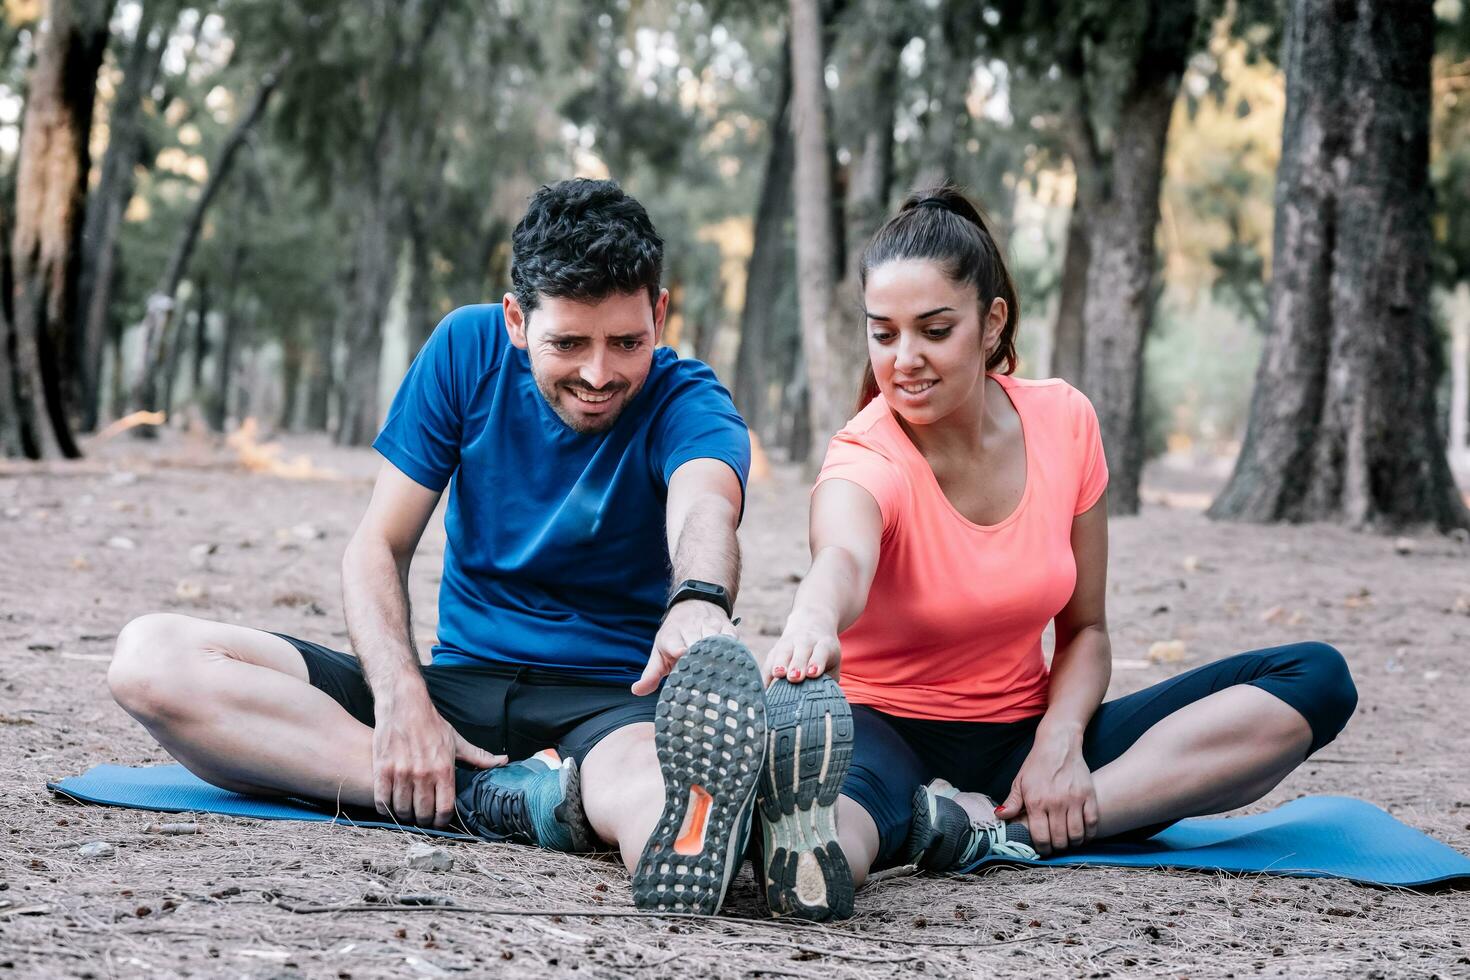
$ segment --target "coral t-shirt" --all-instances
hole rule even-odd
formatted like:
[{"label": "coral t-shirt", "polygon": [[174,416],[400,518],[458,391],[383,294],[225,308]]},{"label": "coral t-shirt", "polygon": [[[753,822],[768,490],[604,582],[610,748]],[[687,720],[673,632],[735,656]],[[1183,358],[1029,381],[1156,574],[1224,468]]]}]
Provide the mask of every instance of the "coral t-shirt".
[{"label": "coral t-shirt", "polygon": [[859,619],[841,634],[841,684],[849,699],[895,715],[928,719],[1006,722],[1039,715],[1047,705],[1049,675],[1040,641],[1045,627],[1073,596],[1077,570],[1069,539],[1073,518],[1094,506],[1107,486],[1108,475],[1096,415],[1087,397],[1060,379],[1036,381],[991,374],[1007,394],[1020,418],[1025,447],[1027,480],[1019,505],[997,525],[972,524],[947,500],[931,468],[880,395],[832,438],[818,481],[845,479],[869,491],[879,506],[883,525],[880,556],[867,604]]}]

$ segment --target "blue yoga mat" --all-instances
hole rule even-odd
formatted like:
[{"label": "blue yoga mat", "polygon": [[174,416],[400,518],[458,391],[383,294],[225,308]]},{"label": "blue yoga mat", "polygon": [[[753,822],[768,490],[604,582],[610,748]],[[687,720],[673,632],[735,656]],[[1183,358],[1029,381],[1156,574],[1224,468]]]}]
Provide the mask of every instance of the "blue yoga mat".
[{"label": "blue yoga mat", "polygon": [[1040,861],[986,858],[966,871],[1001,863],[1032,866],[1102,866],[1202,870],[1345,879],[1366,884],[1419,887],[1455,882],[1470,885],[1470,858],[1398,820],[1376,806],[1358,799],[1335,796],[1302,797],[1265,813],[1232,818],[1195,818],[1181,821],[1146,841],[1135,843],[1096,843],[1079,852]]},{"label": "blue yoga mat", "polygon": [[328,822],[357,827],[370,827],[399,830],[428,835],[470,840],[476,839],[461,833],[422,828],[386,821],[373,809],[339,806],[301,799],[244,796],[215,786],[198,778],[180,765],[133,767],[105,764],[96,766],[80,776],[73,776],[46,784],[52,792],[76,801],[171,813],[186,812],[205,812],[260,819]]},{"label": "blue yoga mat", "polygon": [[[1216,871],[1346,879],[1365,884],[1407,887],[1470,883],[1470,858],[1406,825],[1367,802],[1346,797],[1322,796],[1297,799],[1267,813],[1231,818],[1199,818],[1182,821],[1143,843],[1089,845],[1084,851],[1036,862],[993,857],[977,863],[970,871],[997,864],[1037,866],[1104,866]],[[83,774],[47,784],[53,792],[79,801],[166,812],[207,812],[262,819],[292,819],[394,829],[466,839],[462,834],[405,827],[381,820],[375,811],[337,808],[304,800],[242,796],[203,782],[179,765],[138,768],[102,764]]]}]

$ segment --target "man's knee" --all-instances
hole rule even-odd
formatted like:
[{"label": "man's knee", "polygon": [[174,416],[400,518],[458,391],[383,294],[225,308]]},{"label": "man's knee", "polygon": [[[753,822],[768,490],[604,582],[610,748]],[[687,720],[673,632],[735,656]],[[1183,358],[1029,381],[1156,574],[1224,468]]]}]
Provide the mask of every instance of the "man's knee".
[{"label": "man's knee", "polygon": [[624,787],[639,787],[656,780],[661,784],[662,777],[655,744],[654,729],[652,723],[637,723],[615,730],[599,741],[587,754],[583,762],[583,768],[616,775],[616,782]]},{"label": "man's knee", "polygon": [[119,634],[107,677],[109,688],[118,704],[135,716],[148,719],[161,719],[176,713],[193,699],[188,689],[192,682],[189,644],[194,620],[178,614],[156,613],[138,617],[128,623]]}]

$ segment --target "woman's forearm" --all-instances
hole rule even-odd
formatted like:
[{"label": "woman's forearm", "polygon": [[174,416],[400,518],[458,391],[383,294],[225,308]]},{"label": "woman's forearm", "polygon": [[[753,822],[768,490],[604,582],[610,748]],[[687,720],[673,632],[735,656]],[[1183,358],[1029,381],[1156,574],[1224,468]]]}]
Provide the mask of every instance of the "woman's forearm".
[{"label": "woman's forearm", "polygon": [[867,598],[857,561],[845,548],[830,546],[819,550],[808,573],[797,590],[791,616],[808,622],[821,624],[835,634],[847,628],[860,616]]},{"label": "woman's forearm", "polygon": [[1111,677],[1111,648],[1107,630],[1099,625],[1081,629],[1059,646],[1053,659],[1049,690],[1049,704],[1038,729],[1038,737],[1048,733],[1076,738],[1079,747],[1082,734],[1105,695]]}]

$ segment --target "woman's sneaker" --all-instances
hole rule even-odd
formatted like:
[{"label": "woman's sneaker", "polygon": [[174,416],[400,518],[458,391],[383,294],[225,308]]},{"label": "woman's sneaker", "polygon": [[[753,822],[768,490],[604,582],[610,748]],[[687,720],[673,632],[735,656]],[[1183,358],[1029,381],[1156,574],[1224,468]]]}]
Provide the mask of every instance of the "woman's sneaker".
[{"label": "woman's sneaker", "polygon": [[579,852],[590,850],[593,838],[581,805],[579,772],[574,759],[562,760],[553,749],[545,749],[530,758],[492,769],[478,770],[461,767],[456,769],[456,811],[461,823],[472,833],[486,840],[510,840],[560,851]]},{"label": "woman's sneaker", "polygon": [[696,642],[676,664],[663,687],[656,710],[655,743],[666,791],[664,810],[634,872],[632,884],[634,902],[641,909],[663,912],[716,914],[743,859],[765,746],[766,714],[759,668],[747,647],[728,636],[712,636]]},{"label": "woman's sneaker", "polygon": [[960,791],[943,779],[936,779],[916,792],[913,801],[913,814],[905,855],[905,862],[933,872],[957,872],[969,867],[984,857],[992,855],[1035,861],[1039,856],[1032,846],[1029,833],[1025,825],[997,820],[987,823],[973,820],[957,800]]},{"label": "woman's sneaker", "polygon": [[836,680],[823,676],[796,684],[777,678],[765,692],[769,724],[768,747],[758,795],[761,816],[763,881],[771,913],[814,920],[841,919],[852,915],[854,890],[850,868],[836,837],[835,804],[851,760],[854,729],[851,710]]}]

